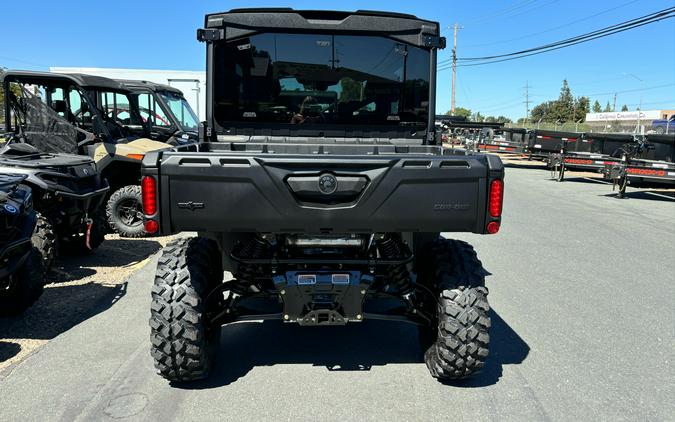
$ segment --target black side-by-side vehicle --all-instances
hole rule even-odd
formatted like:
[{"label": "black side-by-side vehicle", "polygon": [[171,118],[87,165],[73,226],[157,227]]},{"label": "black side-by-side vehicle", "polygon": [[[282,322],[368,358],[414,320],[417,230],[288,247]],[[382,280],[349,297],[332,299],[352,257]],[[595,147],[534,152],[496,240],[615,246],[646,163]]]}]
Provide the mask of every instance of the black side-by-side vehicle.
[{"label": "black side-by-side vehicle", "polygon": [[[109,187],[101,177],[93,160],[88,157],[76,155],[79,132],[49,104],[52,100],[45,92],[26,87],[13,87],[9,90],[6,75],[0,75],[5,87],[6,122],[7,136],[0,150],[0,174],[16,174],[25,176],[23,183],[31,188],[33,205],[37,213],[37,225],[45,269],[48,269],[59,248],[64,248],[72,251],[87,252],[95,249],[103,242],[106,228],[101,206]],[[64,104],[55,99],[53,103]]]},{"label": "black side-by-side vehicle", "polygon": [[[166,234],[195,230],[199,236],[179,239],[166,246],[159,261],[152,293],[151,324],[152,355],[160,375],[172,381],[187,381],[206,377],[213,366],[222,324],[251,320],[275,320],[307,326],[342,325],[378,319],[418,324],[426,363],[433,377],[450,380],[469,376],[482,367],[488,354],[490,319],[484,268],[469,243],[441,238],[440,232],[496,233],[501,225],[504,169],[499,157],[484,154],[468,155],[444,151],[434,125],[437,51],[445,46],[438,23],[408,15],[368,11],[344,12],[250,9],[208,15],[197,35],[207,48],[207,116],[199,152],[164,151],[147,154],[143,161],[142,191],[146,230]],[[232,272],[234,279],[224,281],[223,270]]]},{"label": "black side-by-side vehicle", "polygon": [[[26,179],[26,175],[0,174],[0,316],[11,316],[20,313],[34,303],[42,293],[44,284],[44,270],[41,252],[38,247],[42,244],[36,231],[37,218],[34,209],[31,188],[21,183]],[[32,243],[32,237],[35,242],[35,247]]]}]

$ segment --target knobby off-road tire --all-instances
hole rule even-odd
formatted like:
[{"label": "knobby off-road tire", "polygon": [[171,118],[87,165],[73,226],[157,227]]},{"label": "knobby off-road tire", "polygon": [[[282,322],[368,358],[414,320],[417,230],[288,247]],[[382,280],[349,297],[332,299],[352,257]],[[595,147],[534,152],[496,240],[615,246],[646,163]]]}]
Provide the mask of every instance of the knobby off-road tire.
[{"label": "knobby off-road tire", "polygon": [[124,237],[135,238],[144,237],[146,233],[143,222],[142,209],[142,198],[141,187],[137,185],[129,185],[120,188],[111,194],[106,204],[106,214],[109,226],[114,232]]},{"label": "knobby off-road tire", "polygon": [[43,216],[39,213],[36,213],[37,221],[31,239],[32,244],[39,254],[42,262],[43,271],[47,273],[51,267],[56,255],[56,235],[50,222]]},{"label": "knobby off-road tire", "polygon": [[454,240],[438,240],[431,246],[433,275],[438,293],[437,314],[437,329],[433,343],[425,352],[425,362],[432,376],[441,380],[463,379],[473,374],[482,368],[488,355],[490,318],[488,314],[489,306],[487,299],[488,292],[484,280],[485,272],[472,246],[465,242]]},{"label": "knobby off-road tire", "polygon": [[223,276],[219,252],[215,242],[202,238],[186,238],[173,241],[165,247],[158,263],[152,294],[151,316],[150,320],[151,334],[151,354],[159,374],[170,381],[191,381],[207,377],[214,364],[220,337],[221,326],[208,321],[209,306],[205,299],[210,290],[222,282]]},{"label": "knobby off-road tire", "polygon": [[43,257],[38,249],[33,247],[26,260],[18,270],[13,275],[9,289],[0,291],[0,316],[15,316],[20,314],[34,303],[41,295],[44,288],[45,280],[43,266]]}]

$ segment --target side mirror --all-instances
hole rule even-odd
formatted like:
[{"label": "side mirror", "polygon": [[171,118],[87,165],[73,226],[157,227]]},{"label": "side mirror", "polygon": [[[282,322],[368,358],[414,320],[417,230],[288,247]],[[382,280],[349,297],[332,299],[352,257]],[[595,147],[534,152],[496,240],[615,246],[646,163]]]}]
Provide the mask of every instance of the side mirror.
[{"label": "side mirror", "polygon": [[85,114],[85,113],[89,112],[89,107],[87,103],[86,102],[82,102],[81,104],[80,111],[81,114]]}]

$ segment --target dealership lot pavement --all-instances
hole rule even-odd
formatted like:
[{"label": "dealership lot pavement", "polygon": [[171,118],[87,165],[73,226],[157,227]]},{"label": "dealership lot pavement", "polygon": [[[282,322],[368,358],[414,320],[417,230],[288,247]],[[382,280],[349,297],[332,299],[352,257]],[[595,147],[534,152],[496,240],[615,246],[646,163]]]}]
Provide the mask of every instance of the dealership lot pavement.
[{"label": "dealership lot pavement", "polygon": [[[345,327],[305,328],[277,323],[236,324],[223,328],[219,368],[208,381],[184,386],[172,386],[154,373],[149,352],[149,295],[155,259],[129,276],[121,294],[105,296],[111,303],[96,305],[101,309],[75,321],[27,358],[0,371],[0,420],[254,420],[671,420],[675,412],[675,371],[674,367],[675,297],[671,285],[675,267],[675,202],[667,194],[630,191],[628,200],[615,200],[608,185],[574,176],[562,183],[549,181],[547,171],[512,167],[507,170],[504,226],[498,236],[458,235],[474,244],[487,270],[493,321],[491,355],[485,371],[472,380],[446,386],[433,380],[422,362],[414,326],[370,321]],[[0,320],[0,333],[7,338],[9,325],[18,323]],[[23,318],[29,319],[42,308],[35,306]]]}]

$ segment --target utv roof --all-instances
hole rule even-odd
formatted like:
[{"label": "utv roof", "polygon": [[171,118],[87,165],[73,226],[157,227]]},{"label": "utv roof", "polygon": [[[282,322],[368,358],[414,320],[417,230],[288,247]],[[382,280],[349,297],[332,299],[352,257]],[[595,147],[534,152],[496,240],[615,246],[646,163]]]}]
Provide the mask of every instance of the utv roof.
[{"label": "utv roof", "polygon": [[265,31],[321,32],[378,35],[385,35],[421,47],[445,47],[445,40],[439,37],[439,23],[421,19],[409,14],[362,10],[352,12],[338,11],[296,10],[289,8],[253,8],[249,9],[233,9],[227,12],[207,14],[205,20],[205,29],[210,33],[198,32],[199,39],[208,41],[227,40],[246,36]]},{"label": "utv roof", "polygon": [[73,73],[57,73],[34,71],[8,70],[2,74],[2,79],[33,80],[36,82],[43,81],[59,81],[57,80],[68,81],[84,88],[102,88],[119,91],[129,91],[122,84],[112,79],[99,76]]},{"label": "utv roof", "polygon": [[172,86],[143,80],[116,80],[125,86],[132,91],[143,90],[148,90],[153,92],[166,91],[172,92],[183,96],[182,91]]}]

